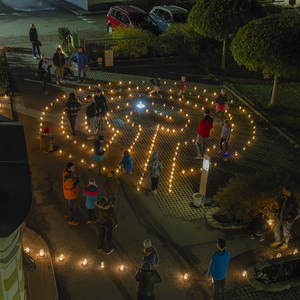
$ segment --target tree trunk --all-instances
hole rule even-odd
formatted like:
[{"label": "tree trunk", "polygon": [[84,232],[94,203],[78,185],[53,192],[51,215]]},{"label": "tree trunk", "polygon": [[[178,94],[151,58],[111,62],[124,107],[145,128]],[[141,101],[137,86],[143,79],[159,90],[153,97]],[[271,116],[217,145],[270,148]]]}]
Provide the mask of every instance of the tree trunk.
[{"label": "tree trunk", "polygon": [[223,43],[222,58],[221,70],[225,70],[225,60],[226,46],[226,39],[224,39]]},{"label": "tree trunk", "polygon": [[275,98],[276,94],[276,91],[278,83],[278,74],[275,74],[273,87],[272,94],[271,98],[270,105],[273,105],[274,103]]}]

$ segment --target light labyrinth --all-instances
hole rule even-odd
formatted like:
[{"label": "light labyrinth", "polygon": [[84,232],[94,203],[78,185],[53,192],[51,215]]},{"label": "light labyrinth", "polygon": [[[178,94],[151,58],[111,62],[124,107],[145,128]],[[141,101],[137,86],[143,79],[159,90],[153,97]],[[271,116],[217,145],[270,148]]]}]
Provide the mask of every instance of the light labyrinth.
[{"label": "light labyrinth", "polygon": [[[219,124],[223,118],[215,113],[215,100],[218,92],[210,92],[204,89],[200,92],[196,85],[184,99],[177,96],[177,90],[165,81],[165,86],[162,99],[148,96],[150,86],[142,82],[138,85],[134,85],[130,82],[108,82],[102,81],[93,88],[92,86],[80,87],[76,92],[76,96],[82,99],[93,92],[97,87],[103,90],[109,106],[109,112],[106,118],[106,128],[102,133],[108,142],[105,146],[108,156],[113,142],[117,141],[130,151],[134,164],[134,171],[133,175],[136,183],[133,188],[139,193],[150,193],[150,179],[145,172],[146,165],[151,158],[153,151],[157,152],[164,168],[160,176],[158,193],[154,197],[163,214],[190,220],[202,217],[207,208],[194,209],[190,207],[193,193],[198,192],[202,169],[202,161],[197,161],[192,157],[196,156],[195,143],[199,121],[203,118],[204,109],[210,108],[214,124],[208,144],[207,154],[211,156],[211,163],[210,174],[217,174],[219,168],[230,168],[239,163],[247,149],[252,147],[256,140],[256,129],[253,118],[246,108],[237,105],[234,100],[229,99],[229,109],[225,113],[225,118],[231,119],[233,132],[229,144],[229,158],[218,154],[221,128]],[[61,135],[75,144],[74,153],[65,153],[64,149],[60,149],[60,155],[68,155],[76,163],[80,163],[87,167],[92,164],[93,141],[87,141],[86,137],[90,131],[85,114],[86,102],[82,101],[83,108],[78,118],[81,125],[81,131],[75,139],[65,129],[69,125],[64,114],[61,115]],[[64,105],[68,96],[65,95],[49,104],[41,114],[41,118],[44,118],[54,105]],[[146,105],[140,116],[136,109],[137,104]],[[210,182],[208,186],[209,197],[216,192],[210,189]],[[249,124],[253,130],[245,133],[245,128],[250,128]],[[40,118],[40,132],[44,124]],[[118,172],[117,161],[114,169]],[[106,168],[104,158],[103,172]],[[85,141],[77,143],[77,139]],[[81,132],[86,133],[83,138]]]}]

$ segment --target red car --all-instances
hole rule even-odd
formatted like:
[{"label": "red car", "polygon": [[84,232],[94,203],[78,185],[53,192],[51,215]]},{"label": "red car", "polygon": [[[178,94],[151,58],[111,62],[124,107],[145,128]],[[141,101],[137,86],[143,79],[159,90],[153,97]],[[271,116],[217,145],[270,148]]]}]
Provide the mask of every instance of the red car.
[{"label": "red car", "polygon": [[123,6],[114,6],[110,8],[107,15],[106,25],[108,33],[112,33],[113,29],[119,26],[132,28],[137,27],[142,29],[147,30],[156,35],[161,34],[162,32],[157,25],[149,15],[143,10],[137,7],[129,5],[125,5]]}]

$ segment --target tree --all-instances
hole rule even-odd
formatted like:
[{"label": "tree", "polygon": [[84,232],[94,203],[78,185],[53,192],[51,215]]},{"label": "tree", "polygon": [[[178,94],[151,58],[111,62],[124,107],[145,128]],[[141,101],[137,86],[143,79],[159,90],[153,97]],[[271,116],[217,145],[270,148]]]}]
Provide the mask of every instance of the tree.
[{"label": "tree", "polygon": [[286,15],[273,15],[262,19],[254,20],[245,26],[241,28],[232,42],[231,46],[231,50],[235,59],[239,65],[243,65],[250,70],[255,71],[261,70],[266,76],[274,75],[274,82],[272,95],[270,104],[274,104],[275,95],[279,76],[289,76],[300,71],[300,61],[299,57],[300,41],[300,18]]},{"label": "tree", "polygon": [[221,69],[225,70],[225,59],[226,41],[230,36],[234,36],[238,31],[242,27],[254,19],[264,17],[265,15],[265,11],[261,5],[255,0],[198,0],[196,4],[193,7],[189,15],[188,21],[195,31],[204,36],[214,38],[223,42],[222,65]]}]

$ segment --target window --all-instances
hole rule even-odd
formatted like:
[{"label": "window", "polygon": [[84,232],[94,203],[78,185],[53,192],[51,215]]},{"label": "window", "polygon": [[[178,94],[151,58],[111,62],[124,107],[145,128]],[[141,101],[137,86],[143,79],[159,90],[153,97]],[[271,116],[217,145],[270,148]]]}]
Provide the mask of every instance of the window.
[{"label": "window", "polygon": [[117,20],[121,22],[122,13],[121,12],[116,10],[115,13],[114,19],[115,18]]},{"label": "window", "polygon": [[121,13],[121,17],[120,22],[126,25],[129,25],[130,23],[129,19],[128,18],[125,14]]},{"label": "window", "polygon": [[164,17],[163,17],[167,22],[171,22],[172,21],[172,17],[170,13],[166,11],[164,13]]},{"label": "window", "polygon": [[178,14],[173,14],[174,22],[183,23],[187,22],[187,20],[188,14],[186,13],[182,13]]}]

